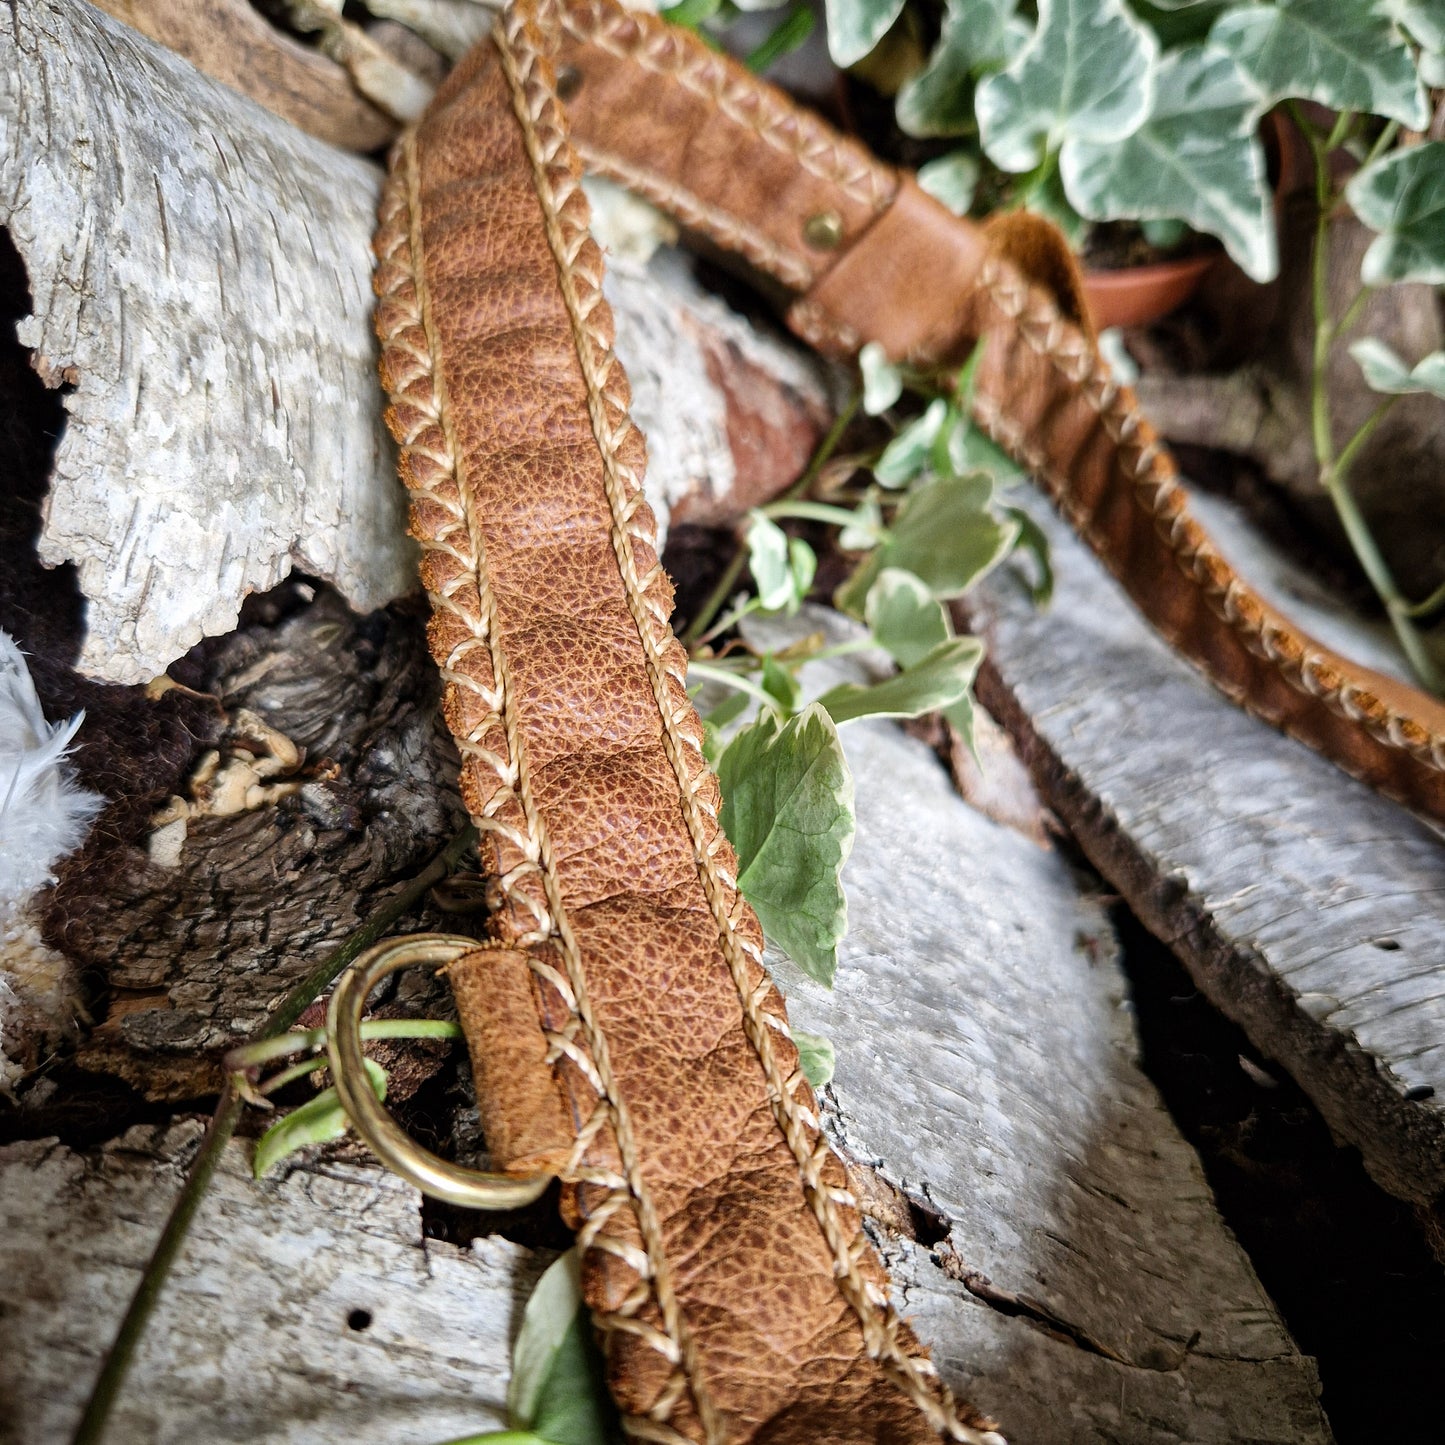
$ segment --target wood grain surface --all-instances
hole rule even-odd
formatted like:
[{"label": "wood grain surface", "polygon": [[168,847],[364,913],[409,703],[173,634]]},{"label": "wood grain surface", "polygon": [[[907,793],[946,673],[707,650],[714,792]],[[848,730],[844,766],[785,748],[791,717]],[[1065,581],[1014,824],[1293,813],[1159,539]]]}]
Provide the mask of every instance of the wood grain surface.
[{"label": "wood grain surface", "polygon": [[[1445,847],[1437,831],[1231,705],[1148,629],[1111,579],[1041,502],[1029,505],[1049,535],[1059,585],[1051,609],[1037,613],[1004,576],[991,583],[979,615],[992,660],[982,695],[1018,736],[1049,800],[1098,866],[1152,930],[1175,949],[1209,999],[1300,1082],[1339,1139],[1358,1148],[1375,1180],[1404,1200],[1430,1208],[1445,1188]],[[1292,609],[1322,632],[1331,619],[1316,621],[1298,587]]]}]

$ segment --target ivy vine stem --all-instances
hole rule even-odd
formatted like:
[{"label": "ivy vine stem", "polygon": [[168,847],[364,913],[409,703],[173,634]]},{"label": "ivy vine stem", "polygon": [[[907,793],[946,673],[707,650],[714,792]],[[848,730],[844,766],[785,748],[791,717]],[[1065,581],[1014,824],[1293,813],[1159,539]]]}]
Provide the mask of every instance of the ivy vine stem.
[{"label": "ivy vine stem", "polygon": [[[184,1184],[124,1316],[72,1438],[72,1445],[98,1445],[124,1384],[137,1347],[243,1110],[242,1098],[228,1077]],[[286,1033],[340,972],[424,898],[429,889],[446,877],[477,838],[469,823],[453,837],[423,872],[351,934],[292,989],[258,1032],[258,1041]]]},{"label": "ivy vine stem", "polygon": [[[1433,693],[1445,693],[1445,675],[1433,658],[1415,621],[1427,609],[1404,598],[1357,502],[1349,483],[1349,474],[1362,446],[1399,398],[1385,398],[1337,452],[1328,383],[1331,356],[1336,342],[1353,327],[1372,291],[1363,286],[1337,319],[1330,311],[1328,271],[1331,219],[1342,199],[1330,176],[1329,154],[1347,139],[1357,120],[1353,112],[1340,112],[1327,136],[1309,122],[1295,103],[1288,103],[1291,117],[1310,147],[1315,170],[1316,217],[1311,260],[1311,290],[1315,331],[1311,375],[1311,430],[1320,483],[1333,506],[1357,560],[1383,605],[1401,648],[1420,682]],[[1371,157],[1382,151],[1381,134],[1371,151]]]},{"label": "ivy vine stem", "polygon": [[[808,491],[836,450],[861,405],[862,393],[855,390],[839,412],[802,473],[770,506],[794,501]],[[713,620],[729,600],[747,564],[747,550],[738,539],[730,562],[693,619],[679,638],[689,650],[703,640]]]}]

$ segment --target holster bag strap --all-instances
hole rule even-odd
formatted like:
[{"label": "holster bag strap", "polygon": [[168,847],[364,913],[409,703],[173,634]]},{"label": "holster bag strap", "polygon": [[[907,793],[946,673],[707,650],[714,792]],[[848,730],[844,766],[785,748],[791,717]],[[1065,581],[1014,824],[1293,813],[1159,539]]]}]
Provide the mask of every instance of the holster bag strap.
[{"label": "holster bag strap", "polygon": [[832,356],[847,357],[872,340],[897,359],[947,366],[985,342],[972,408],[978,425],[1044,484],[1062,514],[1097,553],[1150,622],[1231,699],[1329,757],[1344,769],[1426,817],[1445,821],[1445,703],[1357,664],[1308,637],[1240,578],[1192,516],[1172,456],[1099,353],[1078,297],[1076,266],[1056,229],[1036,217],[983,228],[950,212],[903,174],[888,167],[691,34],[604,0],[582,0],[561,9],[558,58],[578,147],[587,164],[640,193],[719,246],[734,250],[798,295],[787,316],[798,335]]},{"label": "holster bag strap", "polygon": [[654,520],[643,495],[644,440],[631,421],[577,158],[556,93],[556,18],[516,5],[454,71],[419,124],[398,143],[386,185],[376,246],[383,376],[431,606],[430,645],[445,680],[444,712],[461,754],[461,790],[498,888],[492,945],[450,967],[497,1168],[557,1170],[582,1253],[584,1294],[605,1345],[608,1381],[632,1437],[651,1441],[892,1442],[990,1439],[991,1423],[952,1399],[921,1346],[888,1302],[886,1274],[863,1232],[842,1162],[826,1143],[779,995],[762,967],[762,930],[736,887],[736,857],[718,827],[719,788],[702,755],[702,725],[686,694],[686,654],[669,629],[673,589],[657,560]]}]

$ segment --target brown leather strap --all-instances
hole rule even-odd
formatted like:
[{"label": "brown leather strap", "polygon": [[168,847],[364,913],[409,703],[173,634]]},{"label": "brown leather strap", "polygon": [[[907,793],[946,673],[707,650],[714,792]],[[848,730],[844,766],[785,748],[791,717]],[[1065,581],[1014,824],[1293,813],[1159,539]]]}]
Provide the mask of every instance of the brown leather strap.
[{"label": "brown leather strap", "polygon": [[[990,234],[945,208],[734,63],[650,16],[625,12],[607,0],[566,7],[559,61],[569,78],[570,112],[583,156],[721,245],[732,248],[801,295],[787,319],[805,340],[834,356],[849,356],[867,341],[879,341],[896,358],[943,362],[965,356],[981,336],[989,342],[976,382],[975,415],[985,430],[1036,475],[1152,623],[1236,702],[1322,752],[1348,771],[1426,816],[1445,821],[1445,703],[1362,667],[1314,641],[1262,600],[1232,569],[1192,517],[1172,458],[1139,411],[1132,393],[1114,382],[1091,337],[1059,307],[1072,272],[1062,240],[1052,261],[1038,223]],[[801,238],[810,231],[839,237],[832,249],[810,248]],[[836,234],[816,222],[837,216]]]},{"label": "brown leather strap", "polygon": [[582,1250],[584,1295],[605,1338],[609,1382],[634,1438],[659,1441],[912,1442],[984,1439],[989,1422],[956,1407],[914,1336],[888,1305],[886,1275],[865,1237],[841,1162],[825,1141],[779,996],[762,967],[758,921],[736,890],[736,858],[717,826],[718,788],[701,755],[702,726],[685,693],[686,656],[668,628],[673,591],[656,558],[654,521],[643,497],[644,441],[628,419],[629,386],[611,352],[612,325],[577,160],[568,143],[543,35],[527,8],[512,8],[488,43],[463,60],[392,161],[377,240],[383,372],[433,614],[429,640],[446,682],[444,710],[463,757],[461,788],[503,903],[490,924],[499,947],[462,960],[452,971],[497,1165],[525,1172],[542,1159],[556,1162]]}]

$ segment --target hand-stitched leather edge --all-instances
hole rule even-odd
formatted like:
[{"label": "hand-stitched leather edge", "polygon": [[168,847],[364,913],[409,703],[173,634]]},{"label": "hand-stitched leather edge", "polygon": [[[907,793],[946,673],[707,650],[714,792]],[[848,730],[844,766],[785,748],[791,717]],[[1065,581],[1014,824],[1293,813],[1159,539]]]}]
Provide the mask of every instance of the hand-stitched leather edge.
[{"label": "hand-stitched leather edge", "polygon": [[[548,863],[548,846],[535,810],[528,809],[524,762],[517,751],[503,656],[494,643],[486,570],[456,471],[457,445],[447,434],[445,404],[425,316],[424,289],[416,265],[413,233],[415,168],[411,132],[400,142],[401,164],[393,167],[383,193],[377,242],[378,329],[383,345],[383,383],[394,401],[387,420],[401,447],[401,473],[415,504],[413,531],[422,545],[428,596],[435,611],[465,625],[467,641],[433,652],[448,684],[482,692],[490,717],[466,732],[453,732],[460,750],[494,772],[500,785],[484,812],[471,815],[482,834],[502,829],[533,866],[501,879],[503,892],[532,913],[534,928],[513,941],[529,949],[529,962],[541,981],[561,998],[568,1011],[567,1025],[548,1034],[549,1047],[572,1060],[589,1078],[599,1100],[562,1175],[571,1182],[593,1184],[608,1192],[578,1236],[582,1248],[594,1247],[604,1224],[618,1208],[633,1207],[642,1237],[652,1243],[643,1271],[668,1323],[662,1338],[634,1318],[642,1300],[630,1300],[610,1318],[596,1319],[599,1328],[625,1328],[642,1337],[681,1371],[680,1385],[693,1390],[686,1338],[657,1238],[656,1219],[648,1221],[642,1182],[583,1164],[601,1129],[616,1133],[619,1152],[627,1163],[626,1112],[609,1086],[606,1045],[591,1020],[586,990]],[[507,724],[510,752],[502,758],[481,746],[488,722],[499,717]],[[653,1428],[666,1422],[633,1421],[631,1434],[671,1445],[689,1445],[677,1432]],[[534,946],[556,935],[562,947],[564,972],[559,973]],[[488,689],[465,665],[484,649],[496,682]],[[520,803],[529,825],[524,835],[498,818],[508,802]],[[542,878],[550,907],[545,911],[518,884],[532,874]],[[721,1437],[711,1410],[693,1394],[710,1440]]]},{"label": "hand-stitched leather edge", "polygon": [[[442,646],[447,628],[434,629],[434,648],[451,688],[468,687],[486,703],[482,719],[456,733],[463,752],[496,776],[497,788],[477,817],[482,826],[505,836],[526,861],[503,881],[507,894],[530,909],[534,927],[515,942],[539,943],[554,932],[569,955],[565,915],[552,878],[545,832],[533,815],[522,832],[503,815],[526,803],[526,761],[517,750],[504,657],[493,645],[484,561],[455,471],[456,442],[447,435],[447,413],[405,217],[415,217],[415,201],[395,179],[387,188],[379,240],[379,327],[384,343],[383,372],[395,402],[389,419],[403,448],[403,476],[413,496],[413,523],[426,551],[422,570],[439,617],[461,618],[465,635]],[[639,531],[640,479],[615,477],[611,493],[619,561],[626,573],[640,637],[653,644],[649,657],[659,709],[668,722],[673,765],[690,803],[699,861],[715,886],[707,900],[732,943],[728,960],[736,982],[745,952],[758,953],[734,928],[733,910],[747,909],[713,861],[726,846],[697,784],[704,771],[695,728],[681,728],[668,710],[666,675],[681,681],[681,655],[668,666],[666,612],[631,562],[633,539],[651,545],[651,527]],[[856,1268],[869,1246],[860,1231],[842,1231],[837,1209],[852,1198],[836,1198],[815,1178],[826,1154],[805,1079],[797,1068],[781,1079],[773,1058],[773,1087],[789,1102],[782,1111],[793,1127],[784,1135],[814,1179],[810,1205],[833,1229],[827,1240],[862,1293],[866,1342],[916,1394],[922,1385],[929,1417],[956,1439],[982,1438],[949,1416],[949,1401],[929,1363],[899,1350],[899,1334],[909,1334]],[[597,1133],[610,1123],[625,1154],[626,1117],[608,1097],[605,1041],[589,1029],[585,982],[568,966],[564,977],[534,953],[532,970],[572,1004],[568,1026],[548,1041],[587,1073],[598,1092],[598,1107],[582,1133],[575,1159],[581,1160]],[[580,324],[588,301],[601,319],[600,277],[575,275],[571,265],[585,240],[585,220],[575,203],[563,205],[552,195],[552,220],[569,228],[565,238],[558,229],[558,269],[572,281],[580,336],[587,338],[597,439],[615,454],[618,435],[631,424],[607,399],[605,340]],[[744,1002],[761,1055],[773,1055],[770,1030],[787,1029],[769,1010],[777,994],[764,982]],[[610,1203],[644,1211],[638,1182],[576,1168],[568,1172],[611,1190]],[[680,1324],[649,1343],[673,1363],[686,1364],[686,1339]],[[641,1438],[679,1441],[664,1419],[629,1420],[630,1431]],[[665,1290],[666,1262],[646,1259],[640,1269],[654,1297]],[[484,738],[499,716],[507,723],[507,753],[484,748]],[[641,1301],[629,1301],[629,1311],[599,1324],[645,1334],[634,1315]],[[542,168],[544,182],[573,181],[566,162]],[[534,124],[549,99],[535,86],[536,115],[518,87],[516,94]],[[582,1232],[584,1248],[595,1242],[603,1220],[595,1211]],[[415,184],[415,168],[403,146],[399,172]],[[527,885],[541,879],[547,890],[543,906]],[[695,1370],[686,1370],[678,1386],[695,1386]],[[682,752],[689,742],[697,755],[692,767]],[[689,1389],[703,1419],[708,1405]],[[579,1021],[585,1049],[571,1035]],[[587,302],[575,295],[580,278]]]},{"label": "hand-stitched leather edge", "polygon": [[784,1016],[766,1006],[777,994],[767,974],[754,986],[747,960],[761,968],[761,952],[738,932],[737,914],[748,907],[737,892],[736,879],[723,874],[717,858],[727,848],[715,811],[698,788],[707,771],[697,728],[681,726],[667,688],[668,677],[685,684],[685,673],[664,654],[677,652],[667,610],[649,595],[651,576],[639,578],[633,555],[634,540],[655,544],[655,524],[635,525],[643,479],[621,461],[618,447],[633,423],[609,392],[609,378],[622,370],[611,349],[600,277],[580,272],[572,263],[589,237],[589,213],[579,188],[574,194],[569,140],[549,78],[543,72],[544,42],[525,3],[504,11],[496,34],[535,171],[587,389],[594,434],[601,455],[613,520],[612,539],[659,709],[665,748],[676,776],[683,813],[693,841],[700,878],[741,1003],[746,1031],[770,1081],[775,1117],[797,1161],[802,1189],[834,1256],[839,1286],[858,1318],[869,1354],[892,1376],[934,1428],[958,1441],[983,1441],[985,1436],[960,1420],[951,1395],[927,1356],[909,1350],[898,1339],[904,1327],[884,1295],[859,1270],[859,1260],[872,1249],[860,1228],[846,1229],[838,1211],[841,1201],[821,1178],[823,1162],[832,1152],[821,1130],[811,1089],[798,1067],[784,1075],[774,1052],[773,1031],[790,1037]]},{"label": "hand-stitched leather edge", "polygon": [[791,155],[803,169],[841,188],[858,201],[880,211],[891,200],[895,184],[892,172],[858,143],[842,136],[819,118],[795,105],[775,88],[757,83],[751,74],[676,27],[668,26],[654,15],[595,0],[559,5],[562,26],[573,36],[627,58],[653,74],[673,76],[735,122],[753,130],[774,147]]},{"label": "hand-stitched leather edge", "polygon": [[[1236,573],[1191,514],[1169,452],[1143,416],[1131,391],[1115,382],[1101,356],[1044,292],[1026,282],[1007,262],[991,258],[980,275],[980,284],[999,316],[1080,395],[1098,415],[1117,449],[1119,464],[1151,534],[1165,545],[1176,569],[1197,592],[1209,612],[1236,635],[1249,653],[1269,665],[1294,691],[1318,703],[1351,728],[1360,730],[1381,747],[1409,756],[1421,767],[1420,792],[1404,792],[1375,776],[1367,779],[1403,803],[1445,817],[1445,723],[1438,729],[1392,705],[1379,692],[1385,687],[1407,694],[1421,716],[1444,711],[1437,702],[1401,684],[1374,675],[1325,649],[1273,612]],[[1131,574],[1150,549],[1123,548],[1096,526],[1095,519],[1107,511],[1107,498],[1095,497],[1085,506],[1072,480],[1008,417],[997,398],[976,393],[974,409],[979,423],[995,440],[1044,481],[1060,510],[1126,585],[1154,624],[1198,661],[1233,699],[1277,725],[1280,721],[1244,679],[1221,674],[1198,655],[1204,650],[1163,620]],[[1366,772],[1365,765],[1352,758],[1351,738],[1308,733],[1302,739],[1326,752],[1346,771]]]}]

